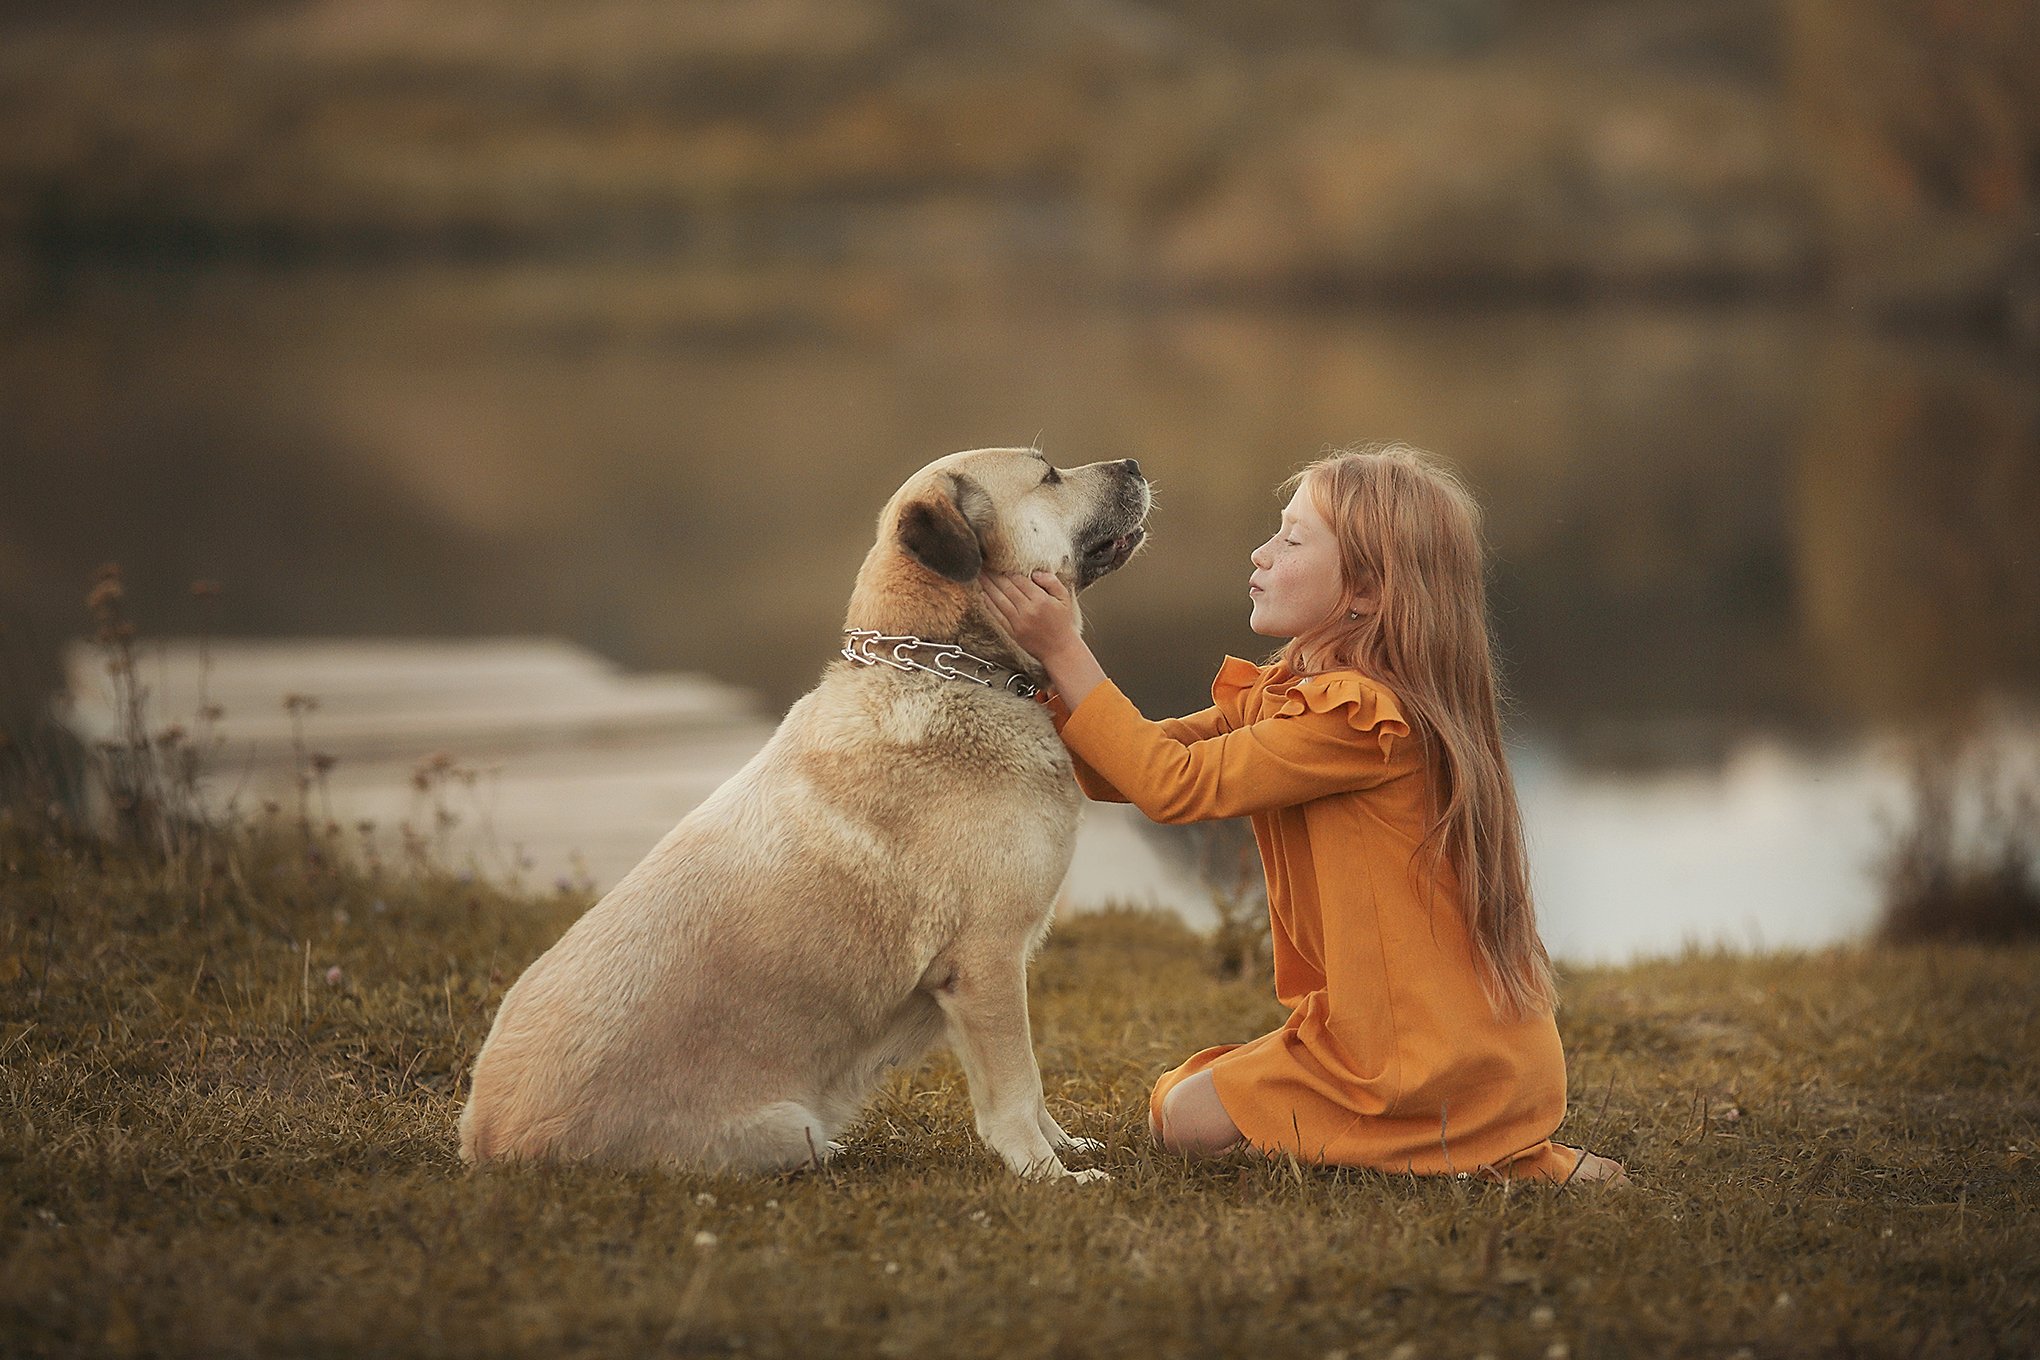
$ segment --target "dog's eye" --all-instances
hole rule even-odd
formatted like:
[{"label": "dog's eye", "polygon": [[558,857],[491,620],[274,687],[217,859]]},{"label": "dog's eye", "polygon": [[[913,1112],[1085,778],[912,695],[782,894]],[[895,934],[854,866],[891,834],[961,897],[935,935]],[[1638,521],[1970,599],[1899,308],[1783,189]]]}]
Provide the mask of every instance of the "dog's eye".
[{"label": "dog's eye", "polygon": [[1048,468],[1041,484],[1054,485],[1059,484],[1062,479],[1059,473],[1053,466]]}]

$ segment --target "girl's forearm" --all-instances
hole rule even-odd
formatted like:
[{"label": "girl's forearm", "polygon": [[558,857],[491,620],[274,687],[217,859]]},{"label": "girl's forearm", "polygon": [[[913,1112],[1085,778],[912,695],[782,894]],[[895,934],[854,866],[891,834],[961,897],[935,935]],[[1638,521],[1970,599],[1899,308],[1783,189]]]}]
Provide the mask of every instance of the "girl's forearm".
[{"label": "girl's forearm", "polygon": [[1051,683],[1067,709],[1073,712],[1092,691],[1108,678],[1086,643],[1080,638],[1075,638],[1055,653],[1039,657],[1050,678]]}]

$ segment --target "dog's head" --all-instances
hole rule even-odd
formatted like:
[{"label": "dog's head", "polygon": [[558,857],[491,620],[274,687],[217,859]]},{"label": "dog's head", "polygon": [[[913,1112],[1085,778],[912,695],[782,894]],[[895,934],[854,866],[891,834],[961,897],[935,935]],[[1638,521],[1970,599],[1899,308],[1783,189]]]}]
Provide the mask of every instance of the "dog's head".
[{"label": "dog's head", "polygon": [[922,468],[904,483],[880,516],[879,534],[852,601],[851,625],[963,641],[971,617],[984,614],[978,579],[985,572],[1027,573],[1047,569],[1075,594],[1125,564],[1144,540],[1143,522],[1152,503],[1147,483],[1130,458],[1059,470],[1034,449],[981,449],[948,455]]}]

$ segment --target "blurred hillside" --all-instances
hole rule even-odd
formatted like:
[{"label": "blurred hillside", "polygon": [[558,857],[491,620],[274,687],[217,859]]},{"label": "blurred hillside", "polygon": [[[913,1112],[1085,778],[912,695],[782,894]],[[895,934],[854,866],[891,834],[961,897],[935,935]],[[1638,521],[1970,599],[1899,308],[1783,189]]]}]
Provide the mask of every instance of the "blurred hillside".
[{"label": "blurred hillside", "polygon": [[0,6],[0,251],[27,274],[81,260],[652,258],[704,277],[778,278],[794,296],[873,280],[951,293],[1023,276],[1087,293],[1272,297],[1811,294],[2028,336],[2040,330],[2039,6],[2029,0],[1728,0],[1704,7],[1661,0],[1287,0],[1244,8],[1206,0],[1074,0],[1041,8],[917,0],[602,0],[566,7],[529,0],[376,0],[71,6],[13,0]]}]

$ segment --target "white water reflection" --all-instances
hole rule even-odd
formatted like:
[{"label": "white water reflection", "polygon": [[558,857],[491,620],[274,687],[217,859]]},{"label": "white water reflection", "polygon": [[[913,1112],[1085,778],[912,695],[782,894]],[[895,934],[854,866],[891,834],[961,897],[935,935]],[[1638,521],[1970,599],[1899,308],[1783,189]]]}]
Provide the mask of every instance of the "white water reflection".
[{"label": "white water reflection", "polygon": [[1880,904],[1871,866],[1887,839],[1877,821],[1904,806],[1906,780],[1898,755],[1881,744],[1839,756],[1807,757],[1764,740],[1742,745],[1718,772],[1685,771],[1617,778],[1581,773],[1547,750],[1531,749],[1514,760],[1543,935],[1554,958],[1575,963],[1620,962],[1679,951],[1688,944],[1744,950],[1817,947],[1865,935]]},{"label": "white water reflection", "polygon": [[[1679,952],[1688,946],[1748,951],[1815,948],[1865,938],[1883,905],[1878,865],[1914,812],[1909,745],[1902,735],[1878,732],[1838,752],[1808,754],[1771,739],[1751,738],[1740,744],[1718,770],[1617,776],[1578,770],[1545,744],[1530,743],[1511,758],[1526,824],[1542,933],[1554,958],[1573,963],[1614,963]],[[1988,774],[1966,769],[1955,812],[1955,843],[1966,853],[1979,845],[1982,778],[2005,792],[2040,787],[2040,737],[2031,718],[2002,716],[1978,741],[1995,766]]]},{"label": "white water reflection", "polygon": [[[196,711],[208,696],[228,712],[209,790],[217,807],[297,806],[296,772],[313,749],[337,757],[306,810],[351,831],[367,820],[380,830],[362,842],[394,852],[400,826],[435,840],[440,863],[541,886],[560,880],[603,892],[760,747],[777,724],[755,697],[697,676],[629,675],[571,645],[537,638],[425,642],[360,640],[213,643],[206,663],[192,641],[146,647],[138,668],[156,717],[202,731]],[[1745,738],[1718,767],[1626,774],[1574,763],[1558,742],[1532,734],[1510,754],[1525,820],[1543,937],[1557,960],[1614,964],[1696,945],[1744,950],[1812,948],[1864,937],[1882,905],[1873,866],[1912,812],[1908,744],[1889,731],[1819,754],[1766,737]],[[1201,930],[1215,919],[1185,836],[1154,833],[1132,808],[1089,805],[1064,899],[1073,911],[1119,902],[1170,909]],[[1975,736],[1988,769],[1966,772],[1954,814],[1957,845],[1975,843],[1983,819],[1979,789],[2040,790],[2040,718],[2007,708]],[[88,743],[118,735],[119,709],[94,649],[78,644],[70,652],[71,721]],[[421,761],[449,746],[484,776],[456,799],[459,816],[447,823],[412,783]],[[309,715],[286,714],[274,696],[292,692],[323,696]]]}]

